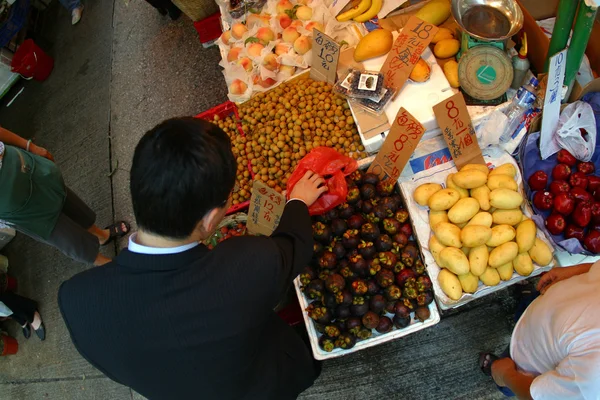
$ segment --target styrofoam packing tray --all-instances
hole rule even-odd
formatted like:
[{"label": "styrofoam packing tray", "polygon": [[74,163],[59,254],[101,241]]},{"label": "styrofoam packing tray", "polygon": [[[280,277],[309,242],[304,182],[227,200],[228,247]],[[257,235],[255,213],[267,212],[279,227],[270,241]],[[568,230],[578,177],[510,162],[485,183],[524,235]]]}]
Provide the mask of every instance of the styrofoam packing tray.
[{"label": "styrofoam packing tray", "polygon": [[[534,263],[534,270],[530,276],[520,276],[515,272],[511,280],[503,281],[495,286],[487,286],[480,282],[477,291],[473,294],[464,293],[459,300],[452,300],[443,292],[438,282],[438,276],[440,268],[436,263],[428,247],[431,231],[429,224],[429,208],[418,205],[414,200],[413,193],[418,186],[424,183],[440,183],[444,188],[447,175],[458,172],[453,161],[416,174],[410,179],[400,183],[401,192],[413,223],[414,233],[421,248],[428,273],[432,281],[436,300],[442,310],[452,309],[463,305],[473,300],[503,289],[519,281],[535,276],[552,268],[555,264],[554,259],[548,266],[542,267]],[[494,167],[507,163],[513,164],[517,170],[516,180],[521,193],[525,199],[521,174],[517,162],[506,152],[500,153],[491,149],[483,151],[484,158],[488,165]],[[552,242],[538,228],[537,235],[553,250]],[[526,216],[530,217],[534,214],[525,200],[521,208]]]}]

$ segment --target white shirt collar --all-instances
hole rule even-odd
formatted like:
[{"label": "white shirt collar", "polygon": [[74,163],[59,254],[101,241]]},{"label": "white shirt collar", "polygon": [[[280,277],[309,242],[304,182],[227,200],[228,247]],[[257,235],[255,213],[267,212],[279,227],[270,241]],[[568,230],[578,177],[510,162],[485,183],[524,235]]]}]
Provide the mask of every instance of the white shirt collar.
[{"label": "white shirt collar", "polygon": [[158,255],[175,254],[183,252],[193,248],[199,245],[199,243],[195,242],[187,244],[182,246],[166,248],[158,248],[141,245],[135,242],[136,236],[137,238],[137,233],[133,233],[129,238],[128,250],[135,253],[154,255]]}]

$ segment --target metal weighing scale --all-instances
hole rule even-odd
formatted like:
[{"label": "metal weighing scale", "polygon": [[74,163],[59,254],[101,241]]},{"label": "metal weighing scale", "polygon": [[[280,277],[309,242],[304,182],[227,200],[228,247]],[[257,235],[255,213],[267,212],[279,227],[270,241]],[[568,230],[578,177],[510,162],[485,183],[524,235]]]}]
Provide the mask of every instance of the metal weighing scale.
[{"label": "metal weighing scale", "polygon": [[521,10],[514,0],[454,0],[452,4],[452,13],[462,31],[461,49],[458,55],[459,61],[458,76],[467,104],[472,105],[497,105],[506,101],[506,92],[510,87],[513,77],[513,68],[511,60],[505,51],[508,39],[519,31],[523,24],[523,15]]}]

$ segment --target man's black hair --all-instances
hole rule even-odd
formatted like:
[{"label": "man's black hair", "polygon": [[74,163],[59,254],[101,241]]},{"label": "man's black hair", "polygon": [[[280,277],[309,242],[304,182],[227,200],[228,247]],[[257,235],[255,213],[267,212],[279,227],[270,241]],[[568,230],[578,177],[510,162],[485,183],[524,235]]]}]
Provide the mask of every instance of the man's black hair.
[{"label": "man's black hair", "polygon": [[130,174],[130,187],[135,217],[138,227],[150,233],[173,239],[182,239],[191,235],[198,222],[213,208],[224,206],[235,183],[237,166],[228,136],[218,127],[204,120],[189,117],[169,119],[163,122],[145,134],[136,147]]}]

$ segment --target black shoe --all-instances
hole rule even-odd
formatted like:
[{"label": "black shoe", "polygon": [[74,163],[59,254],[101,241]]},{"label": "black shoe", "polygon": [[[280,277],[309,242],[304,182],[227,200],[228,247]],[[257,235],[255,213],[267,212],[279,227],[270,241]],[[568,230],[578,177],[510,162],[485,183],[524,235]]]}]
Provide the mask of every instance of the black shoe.
[{"label": "black shoe", "polygon": [[38,337],[41,341],[44,341],[46,337],[45,327],[43,323],[43,321],[40,326],[35,332]]},{"label": "black shoe", "polygon": [[29,339],[31,336],[31,328],[28,322],[24,327],[22,327],[23,332],[23,336],[27,339]]}]

